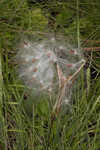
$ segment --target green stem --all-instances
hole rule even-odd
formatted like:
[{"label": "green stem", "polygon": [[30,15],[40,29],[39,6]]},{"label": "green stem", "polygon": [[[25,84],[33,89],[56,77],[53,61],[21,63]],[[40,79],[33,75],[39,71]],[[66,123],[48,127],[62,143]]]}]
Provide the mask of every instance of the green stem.
[{"label": "green stem", "polygon": [[79,0],[77,0],[77,36],[78,46],[78,50],[80,50],[80,29],[79,16]]}]

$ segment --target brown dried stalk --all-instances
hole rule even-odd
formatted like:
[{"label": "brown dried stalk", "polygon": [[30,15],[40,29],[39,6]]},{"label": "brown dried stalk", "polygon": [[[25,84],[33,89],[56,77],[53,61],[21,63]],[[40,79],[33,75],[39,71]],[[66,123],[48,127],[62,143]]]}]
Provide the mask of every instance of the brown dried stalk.
[{"label": "brown dried stalk", "polygon": [[63,77],[63,80],[61,78],[59,79],[63,81],[61,81],[59,82],[63,85],[60,86],[60,91],[62,92],[59,92],[59,95],[57,100],[54,106],[53,111],[52,117],[53,119],[56,113],[57,116],[60,111],[61,106],[63,98],[65,94],[66,89],[65,91],[67,85],[68,85],[71,80],[72,82],[76,79],[75,78],[78,74],[85,64],[85,61],[79,68],[72,76],[66,77],[65,81]]}]

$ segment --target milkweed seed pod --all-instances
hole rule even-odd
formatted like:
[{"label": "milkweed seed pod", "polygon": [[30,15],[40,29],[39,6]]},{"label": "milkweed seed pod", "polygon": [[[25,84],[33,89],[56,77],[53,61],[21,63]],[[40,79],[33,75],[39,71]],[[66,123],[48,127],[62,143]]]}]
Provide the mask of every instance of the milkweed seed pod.
[{"label": "milkweed seed pod", "polygon": [[[43,91],[45,90],[50,92],[51,91],[59,84],[62,84],[59,82],[63,79],[62,78],[66,79],[66,78],[74,73],[80,66],[84,61],[84,60],[81,54],[76,47],[76,50],[75,48],[73,49],[71,45],[67,43],[67,41],[63,38],[51,36],[52,37],[44,38],[45,39],[35,41],[34,39],[29,40],[28,38],[23,38],[23,40],[22,40],[17,48],[18,50],[16,57],[16,61],[18,62],[18,73],[20,78],[22,79],[26,86],[37,91]],[[59,69],[62,75],[60,77],[59,73]]]}]

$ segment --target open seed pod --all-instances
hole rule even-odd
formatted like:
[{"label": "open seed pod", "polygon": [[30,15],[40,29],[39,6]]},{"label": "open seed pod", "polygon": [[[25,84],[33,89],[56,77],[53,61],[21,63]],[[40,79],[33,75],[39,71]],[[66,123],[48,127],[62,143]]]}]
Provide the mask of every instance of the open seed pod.
[{"label": "open seed pod", "polygon": [[[18,73],[20,78],[22,79],[26,86],[30,88],[39,92],[44,92],[42,91],[50,92],[54,91],[57,87],[58,89],[61,88],[66,82],[66,80],[76,72],[84,62],[83,56],[77,48],[73,48],[68,42],[65,37],[60,37],[48,36],[48,37],[37,40],[34,40],[34,38],[31,38],[31,41],[28,37],[23,38],[17,48],[18,50],[16,57],[16,60],[18,64]],[[70,84],[70,83],[71,82],[67,83]],[[68,95],[68,94],[69,93],[65,94]]]}]

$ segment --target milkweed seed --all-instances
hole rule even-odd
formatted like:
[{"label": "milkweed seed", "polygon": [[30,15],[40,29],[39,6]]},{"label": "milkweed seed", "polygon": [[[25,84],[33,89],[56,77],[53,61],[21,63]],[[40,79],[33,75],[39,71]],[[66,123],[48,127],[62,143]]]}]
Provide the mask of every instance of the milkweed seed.
[{"label": "milkweed seed", "polygon": [[32,63],[36,62],[37,59],[33,58],[32,61]]},{"label": "milkweed seed", "polygon": [[67,67],[72,67],[74,65],[70,64],[66,64]]},{"label": "milkweed seed", "polygon": [[34,67],[33,72],[37,72],[37,70],[39,69],[35,68]]},{"label": "milkweed seed", "polygon": [[75,51],[74,50],[70,50],[69,53],[71,54],[75,54]]}]

